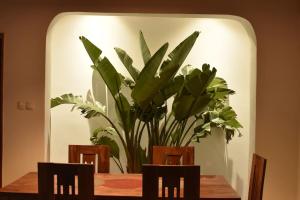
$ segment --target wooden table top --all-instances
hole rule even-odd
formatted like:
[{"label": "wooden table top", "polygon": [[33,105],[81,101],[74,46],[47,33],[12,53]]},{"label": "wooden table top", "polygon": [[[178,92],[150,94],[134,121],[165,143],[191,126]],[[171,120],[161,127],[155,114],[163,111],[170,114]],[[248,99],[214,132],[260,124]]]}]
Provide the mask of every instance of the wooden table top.
[{"label": "wooden table top", "polygon": [[[142,174],[95,174],[94,180],[95,182],[95,199],[110,199],[114,197],[113,199],[141,199],[142,195]],[[233,189],[222,176],[212,176],[202,175],[200,179],[200,195],[201,199],[206,200],[204,199],[210,200],[214,199],[221,200],[239,200],[241,199],[237,193]],[[34,197],[38,198],[37,173],[35,172],[31,172],[20,178],[14,182],[0,189],[0,200],[4,197],[11,196],[28,196],[28,198],[33,199]]]}]

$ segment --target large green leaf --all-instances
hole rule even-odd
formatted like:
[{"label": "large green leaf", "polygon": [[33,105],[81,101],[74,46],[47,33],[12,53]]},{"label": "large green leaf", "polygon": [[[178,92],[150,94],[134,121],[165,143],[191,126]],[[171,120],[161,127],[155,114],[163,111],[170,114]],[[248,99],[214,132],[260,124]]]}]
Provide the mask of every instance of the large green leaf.
[{"label": "large green leaf", "polygon": [[54,98],[51,99],[51,108],[55,107],[59,105],[66,104],[71,104],[75,106],[72,108],[76,108],[82,111],[80,112],[87,118],[95,117],[96,116],[105,115],[105,106],[99,103],[100,102],[95,103],[84,101],[83,100],[81,96],[75,96],[72,94],[64,94],[64,95]]},{"label": "large green leaf", "polygon": [[144,37],[142,32],[140,30],[140,46],[142,54],[143,60],[145,64],[150,60],[151,56],[150,50],[149,49],[147,45]]},{"label": "large green leaf", "polygon": [[120,158],[120,152],[119,147],[116,141],[111,138],[107,136],[100,136],[102,135],[94,131],[94,133],[90,140],[91,140],[92,143],[96,145],[108,145],[110,148],[110,156],[114,157],[118,159]]},{"label": "large green leaf", "polygon": [[212,94],[213,98],[217,100],[226,99],[228,98],[228,95],[231,95],[235,93],[236,92],[228,88],[227,84],[225,80],[219,77],[215,77],[212,81],[207,88],[207,92]]},{"label": "large green leaf", "polygon": [[207,106],[211,99],[209,95],[205,95],[199,96],[196,98],[194,96],[190,95],[182,95],[180,96],[175,98],[173,103],[172,110],[174,114],[176,120],[182,120],[199,113],[200,112],[204,110]]},{"label": "large green leaf", "polygon": [[209,85],[208,88],[227,88],[228,86],[226,82],[223,78],[217,77],[215,77]]},{"label": "large green leaf", "polygon": [[101,50],[86,38],[84,36],[80,36],[79,38],[82,42],[90,58],[95,65],[98,61],[98,58],[100,61],[100,56],[102,52]]},{"label": "large green leaf", "polygon": [[220,118],[224,119],[224,124],[233,128],[242,128],[242,125],[238,122],[236,118],[237,116],[237,115],[234,110],[229,106],[225,106],[227,107],[224,107],[221,111],[219,115]]},{"label": "large green leaf", "polygon": [[106,88],[105,83],[101,76],[97,70],[93,69],[92,80],[92,90],[93,98],[98,101],[107,104],[106,99]]},{"label": "large green leaf", "polygon": [[119,94],[115,96],[115,104],[117,116],[125,133],[125,134],[129,133],[133,126],[134,118],[132,110],[130,105],[127,99],[122,93],[117,93]]},{"label": "large green leaf", "polygon": [[169,68],[173,68],[174,66],[180,67],[186,58],[193,46],[195,42],[199,35],[199,33],[200,32],[196,31],[179,44],[168,56],[170,59],[171,60],[167,60],[162,64],[160,73]]},{"label": "large green leaf", "polygon": [[215,88],[212,90],[211,88],[206,91],[211,94],[212,94],[212,97],[216,100],[223,100],[228,99],[228,96],[234,94],[235,92],[233,90],[225,88]]},{"label": "large green leaf", "polygon": [[184,79],[183,75],[179,75],[172,79],[170,80],[167,85],[158,92],[155,96],[153,100],[154,104],[158,106],[162,105],[162,104],[172,96],[178,92],[183,86]]},{"label": "large green leaf", "polygon": [[106,57],[104,57],[100,62],[95,64],[94,68],[98,71],[104,81],[111,93],[114,98],[119,92],[121,87],[121,80],[119,74],[114,67]]},{"label": "large green leaf", "polygon": [[206,109],[208,105],[211,100],[211,99],[210,95],[201,95],[203,96],[198,96],[196,101],[193,106],[191,110],[191,112],[189,116],[192,116],[198,114],[202,112]]},{"label": "large green leaf", "polygon": [[[147,107],[149,103],[152,99],[154,94],[157,92],[157,80],[159,79],[156,75],[157,70],[165,54],[168,47],[168,44],[166,43],[156,52],[146,64],[139,76],[135,86],[132,92],[132,96],[135,101],[142,107]],[[154,84],[156,87],[153,87]]]},{"label": "large green leaf", "polygon": [[202,71],[196,68],[190,72],[190,73],[185,76],[185,86],[188,91],[194,96],[196,97],[202,94],[206,90],[209,85],[213,80],[216,74],[216,70],[214,67],[211,71],[210,68],[210,66],[206,64],[205,63],[202,67]]},{"label": "large green leaf", "polygon": [[133,61],[129,55],[123,50],[120,48],[114,48],[118,56],[123,64],[126,68],[129,73],[133,79],[135,81],[136,81],[138,77],[140,72],[139,71],[139,70],[134,67],[133,68],[132,62],[133,64]]},{"label": "large green leaf", "polygon": [[[132,96],[137,103],[143,108],[146,108],[153,99],[160,89],[164,88],[168,83],[171,78],[173,78],[185,59],[192,48],[200,32],[195,32],[187,38],[176,47],[169,55],[169,59],[163,62],[158,78],[153,76],[154,72],[153,72],[156,67],[149,64],[153,60],[157,53],[148,61],[145,67],[142,71],[137,82],[132,94]],[[148,66],[151,70],[152,74],[147,72],[150,69],[144,70]]]}]

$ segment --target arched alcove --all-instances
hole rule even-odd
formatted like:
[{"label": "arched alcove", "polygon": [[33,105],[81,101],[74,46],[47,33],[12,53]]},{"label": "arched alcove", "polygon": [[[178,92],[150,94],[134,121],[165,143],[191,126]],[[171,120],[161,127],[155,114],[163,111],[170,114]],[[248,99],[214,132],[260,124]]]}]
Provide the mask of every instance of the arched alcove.
[{"label": "arched alcove", "polygon": [[[84,35],[98,46],[120,72],[127,74],[126,70],[115,54],[113,47],[121,47],[133,58],[135,66],[141,69],[143,66],[139,48],[138,33],[142,30],[150,49],[154,53],[165,41],[170,43],[169,49],[173,49],[176,45],[193,32],[197,30],[201,33],[185,63],[200,67],[205,62],[218,69],[217,75],[225,79],[231,89],[235,90],[236,94],[230,97],[230,104],[237,112],[238,118],[244,127],[241,131],[242,137],[235,136],[230,143],[226,144],[223,134],[218,132],[202,140],[200,144],[195,144],[196,150],[196,164],[201,164],[201,174],[222,174],[242,196],[246,198],[248,187],[248,179],[251,156],[254,150],[255,124],[256,76],[256,40],[252,27],[248,21],[239,17],[218,15],[155,15],[133,14],[129,15],[84,13],[62,13],[53,20],[49,28],[47,36],[46,65],[46,128],[45,133],[48,146],[46,153],[50,161],[61,162],[67,162],[67,144],[89,144],[91,124],[80,115],[78,111],[70,112],[71,106],[61,106],[51,110],[51,125],[50,120],[49,98],[59,96],[66,93],[71,93],[84,96],[91,87],[92,77],[91,63],[78,37]],[[112,104],[106,96],[105,86],[100,84],[101,91],[98,95],[102,103],[107,104],[109,112],[113,112]],[[112,164],[111,171],[116,172],[116,167]],[[95,119],[102,123],[101,119]]]}]

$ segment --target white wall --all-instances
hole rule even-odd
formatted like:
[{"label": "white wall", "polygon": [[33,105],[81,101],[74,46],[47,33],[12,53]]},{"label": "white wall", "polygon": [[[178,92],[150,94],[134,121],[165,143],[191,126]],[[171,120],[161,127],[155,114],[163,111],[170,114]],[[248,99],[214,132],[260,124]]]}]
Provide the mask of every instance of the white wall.
[{"label": "white wall", "polygon": [[[217,68],[217,75],[223,77],[237,94],[230,97],[230,105],[234,107],[244,127],[241,131],[244,137],[236,137],[226,146],[223,135],[217,134],[204,140],[196,146],[196,163],[201,165],[201,172],[207,174],[223,174],[244,198],[247,194],[250,157],[254,149],[255,113],[256,55],[256,41],[251,25],[246,21],[237,17],[221,16],[184,15],[180,16],[160,15],[102,16],[104,15],[90,14],[66,13],[56,17],[50,25],[47,36],[46,102],[49,102],[49,96],[55,97],[65,93],[72,93],[85,96],[88,89],[91,89],[92,70],[90,68],[91,63],[78,37],[83,34],[103,50],[103,55],[107,56],[120,72],[127,73],[114,51],[112,47],[121,47],[133,58],[135,66],[141,69],[143,64],[139,48],[138,31],[142,30],[152,52],[156,51],[164,42],[168,41],[170,45],[169,50],[171,50],[180,42],[195,30],[202,31],[185,63],[200,67],[204,63],[208,63]],[[50,120],[46,120],[46,133],[49,137],[50,150],[48,151],[51,161],[62,162],[67,162],[67,144],[89,144],[90,131],[88,121],[82,118],[78,111],[70,112],[71,106],[61,106],[51,110],[51,125],[48,124]],[[49,103],[46,109],[46,116],[49,117]],[[103,103],[105,103],[105,91],[103,86]],[[112,171],[116,170],[112,164]]]}]

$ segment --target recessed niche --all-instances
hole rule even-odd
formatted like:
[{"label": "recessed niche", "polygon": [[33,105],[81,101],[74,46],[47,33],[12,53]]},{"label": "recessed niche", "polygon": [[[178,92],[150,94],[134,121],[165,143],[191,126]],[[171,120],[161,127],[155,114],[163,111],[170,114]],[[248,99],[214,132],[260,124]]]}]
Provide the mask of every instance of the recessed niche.
[{"label": "recessed niche", "polygon": [[[222,77],[227,81],[230,88],[236,91],[236,94],[231,96],[229,100],[230,105],[237,111],[238,118],[244,127],[241,131],[242,137],[235,136],[230,143],[226,144],[223,133],[218,132],[202,140],[200,144],[193,144],[196,148],[195,164],[201,164],[201,174],[216,174],[223,175],[242,196],[247,197],[249,168],[254,148],[255,127],[256,63],[256,44],[255,35],[249,22],[239,17],[219,15],[160,15],[132,14],[128,15],[112,14],[78,13],[63,13],[54,18],[47,33],[46,76],[46,131],[48,148],[46,150],[49,160],[55,162],[67,162],[68,144],[90,144],[89,138],[91,130],[90,123],[77,111],[70,112],[72,106],[62,106],[49,110],[49,98],[59,96],[66,93],[70,93],[85,96],[91,87],[92,77],[91,62],[79,38],[81,35],[85,36],[98,46],[120,72],[128,74],[114,51],[113,47],[121,47],[134,59],[134,65],[140,69],[144,67],[139,48],[139,30],[143,32],[151,51],[155,52],[164,42],[170,42],[169,50],[173,49],[176,45],[193,32],[197,30],[201,32],[191,52],[184,63],[200,67],[203,63],[207,63],[217,68],[217,75]],[[102,103],[107,104],[109,112],[113,112],[113,106],[106,96],[107,92],[104,85],[98,86],[103,88],[99,94],[102,98]],[[111,172],[118,172],[117,168],[111,163]]]}]

